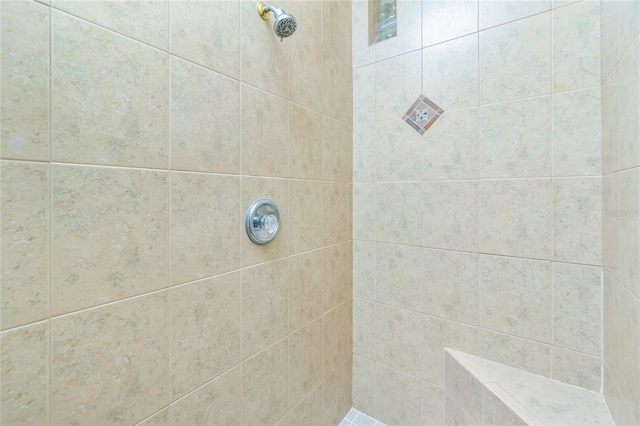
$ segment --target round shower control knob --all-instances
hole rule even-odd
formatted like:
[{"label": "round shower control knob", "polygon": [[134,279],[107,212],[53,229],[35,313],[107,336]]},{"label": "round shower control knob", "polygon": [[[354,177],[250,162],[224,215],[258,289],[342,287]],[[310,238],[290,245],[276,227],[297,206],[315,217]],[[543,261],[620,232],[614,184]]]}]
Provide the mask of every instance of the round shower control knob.
[{"label": "round shower control knob", "polygon": [[251,204],[246,213],[245,224],[247,234],[254,243],[261,245],[267,244],[275,238],[278,232],[280,225],[280,217],[277,205],[272,201],[268,199],[258,199]]}]

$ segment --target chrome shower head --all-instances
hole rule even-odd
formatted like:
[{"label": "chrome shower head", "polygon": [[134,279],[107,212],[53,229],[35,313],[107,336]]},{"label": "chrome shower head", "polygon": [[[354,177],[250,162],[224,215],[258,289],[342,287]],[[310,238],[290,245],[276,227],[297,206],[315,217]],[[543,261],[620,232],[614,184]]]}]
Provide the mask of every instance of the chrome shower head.
[{"label": "chrome shower head", "polygon": [[257,6],[259,15],[265,20],[269,20],[268,12],[273,12],[275,19],[274,26],[273,26],[275,34],[279,37],[282,43],[282,39],[290,36],[297,30],[297,22],[294,16],[285,12],[285,11],[274,6],[260,1]]}]

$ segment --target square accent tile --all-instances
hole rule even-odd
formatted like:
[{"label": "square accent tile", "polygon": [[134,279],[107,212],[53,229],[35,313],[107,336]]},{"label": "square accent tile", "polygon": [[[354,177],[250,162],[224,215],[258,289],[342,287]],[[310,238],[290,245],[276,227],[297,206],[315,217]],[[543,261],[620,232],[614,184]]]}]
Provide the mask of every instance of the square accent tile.
[{"label": "square accent tile", "polygon": [[402,118],[405,122],[422,135],[426,132],[429,128],[445,111],[424,95],[420,95]]}]

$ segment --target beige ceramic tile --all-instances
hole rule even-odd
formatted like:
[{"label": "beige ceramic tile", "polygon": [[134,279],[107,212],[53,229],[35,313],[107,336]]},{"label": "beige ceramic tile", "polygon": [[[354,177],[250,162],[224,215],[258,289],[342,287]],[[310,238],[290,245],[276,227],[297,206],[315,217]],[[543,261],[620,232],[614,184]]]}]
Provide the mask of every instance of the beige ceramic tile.
[{"label": "beige ceramic tile", "polygon": [[[171,53],[238,80],[240,76],[240,2],[221,0],[205,1],[171,1]],[[254,20],[254,25],[260,22]]]},{"label": "beige ceramic tile", "polygon": [[52,268],[51,310],[53,314],[65,313],[144,293],[166,287],[168,283],[168,219],[168,173],[128,169],[57,165],[52,167],[51,263],[57,267]]},{"label": "beige ceramic tile", "polygon": [[401,118],[411,106],[421,93],[421,53],[420,50],[375,63],[375,89],[376,111],[376,120],[381,121]]},{"label": "beige ceramic tile", "polygon": [[376,335],[378,331],[376,325],[376,303],[355,297],[353,300],[353,353],[373,359],[377,359],[376,350]]},{"label": "beige ceramic tile", "polygon": [[289,250],[289,203],[288,182],[284,179],[256,178],[247,177],[241,177],[242,193],[242,212],[244,213],[255,200],[262,198],[270,199],[275,202],[278,207],[280,218],[280,225],[278,233],[275,238],[269,244],[263,245],[258,245],[252,242],[246,235],[246,231],[242,233],[242,266],[248,266],[288,256]]},{"label": "beige ceramic tile", "polygon": [[352,57],[351,38],[352,40],[351,27],[352,22],[351,13],[351,1],[335,0],[326,0],[322,2],[322,46],[331,48],[336,58],[345,64],[352,65]]},{"label": "beige ceramic tile", "polygon": [[243,363],[242,368],[242,413],[243,423],[257,425],[275,424],[288,411],[287,390],[288,365],[287,360],[287,341],[283,339]]},{"label": "beige ceramic tile", "polygon": [[332,48],[323,47],[322,76],[322,113],[343,122],[351,124],[352,120],[352,71],[351,66],[340,61],[335,55]]},{"label": "beige ceramic tile", "polygon": [[323,191],[323,184],[319,182],[291,180],[289,189],[290,211],[290,253],[293,254],[321,247],[323,243],[323,223],[323,209],[322,205]]},{"label": "beige ceramic tile", "polygon": [[470,324],[477,325],[479,317],[479,280],[478,255],[471,253],[425,249],[423,255],[424,271],[422,283],[422,305],[420,310],[428,314]]},{"label": "beige ceramic tile", "polygon": [[[546,13],[494,28],[480,33],[480,104],[507,100],[549,93],[551,76],[551,57],[550,46],[551,40],[550,15]],[[525,3],[544,4],[542,1],[525,2],[501,1],[506,5],[514,5]],[[482,25],[482,15],[483,1],[481,5],[481,28],[487,27]]]},{"label": "beige ceramic tile", "polygon": [[[304,34],[300,34],[296,33],[290,40],[289,67],[289,100],[296,103],[316,111],[321,111],[322,107],[322,48],[321,44]],[[328,2],[321,2],[324,4]]]},{"label": "beige ceramic tile", "polygon": [[173,57],[171,63],[171,169],[229,173],[239,173],[241,144],[240,135],[240,87],[239,83],[216,73]]},{"label": "beige ceramic tile", "polygon": [[423,315],[416,312],[376,303],[375,312],[375,326],[376,360],[388,366],[418,377],[424,377],[424,353],[426,348],[424,343],[425,337],[423,326]]},{"label": "beige ceramic tile", "polygon": [[246,85],[242,85],[242,174],[277,177],[286,177],[288,173],[288,103],[284,100]]},{"label": "beige ceramic tile", "polygon": [[[619,381],[621,369],[620,356],[620,343],[622,339],[622,329],[620,317],[621,309],[621,304],[622,286],[606,268],[603,274],[603,314],[602,347],[603,364],[607,366],[607,371],[612,374],[615,381]],[[605,394],[607,386],[606,371],[604,380]]]},{"label": "beige ceramic tile", "polygon": [[422,217],[419,213],[423,207],[421,200],[421,185],[417,183],[390,183],[378,186],[378,193],[376,209],[377,215],[375,224],[376,240],[382,242],[415,245],[420,245],[422,241],[421,234],[415,230],[422,229]]},{"label": "beige ceramic tile", "polygon": [[420,379],[403,373],[380,364],[376,364],[376,383],[378,390],[376,401],[376,405],[378,406],[376,419],[387,424],[396,424],[413,425],[420,424],[422,407],[421,383]]},{"label": "beige ceramic tile", "polygon": [[378,407],[376,404],[376,374],[375,370],[376,366],[376,362],[370,359],[359,356],[354,354],[353,359],[353,379],[352,383],[353,389],[353,407],[361,412],[366,413],[375,418],[378,416]]},{"label": "beige ceramic tile", "polygon": [[172,400],[177,399],[225,371],[237,363],[241,355],[240,351],[241,333],[240,327],[241,317],[241,299],[240,272],[234,272],[171,289],[171,354]]},{"label": "beige ceramic tile", "polygon": [[479,5],[479,26],[481,30],[508,22],[516,20],[546,11],[550,9],[550,0],[520,0],[516,1],[508,0],[480,0]]},{"label": "beige ceramic tile", "polygon": [[426,165],[431,165],[427,160],[428,152],[424,140],[421,135],[400,118],[400,114],[397,119],[381,122],[374,126],[365,127],[365,132],[361,137],[367,139],[358,141],[360,145],[354,150],[356,155],[360,157],[355,167],[363,171],[360,175],[365,178],[360,180],[389,181],[396,181],[419,180],[425,175]]},{"label": "beige ceramic tile", "polygon": [[426,182],[422,184],[424,204],[416,211],[422,210],[423,222],[423,234],[422,243],[427,247],[474,251],[478,250],[478,231],[479,197],[477,181],[452,181],[450,182]]},{"label": "beige ceramic tile", "polygon": [[422,306],[422,287],[425,280],[424,275],[424,250],[418,247],[382,244],[377,245],[375,265],[376,269],[375,281],[377,301],[403,308],[417,310]]},{"label": "beige ceramic tile", "polygon": [[526,410],[501,388],[496,383],[488,383],[482,390],[483,414],[483,425],[511,425],[524,426],[527,424],[519,415],[514,412],[513,407],[515,406],[522,410]]},{"label": "beige ceramic tile", "polygon": [[619,209],[620,179],[621,174],[616,173],[603,176],[603,194],[602,198],[603,206],[603,215],[602,219],[603,223],[603,245],[602,262],[604,267],[611,273],[617,277],[621,274],[619,259],[619,221],[620,219],[617,213]]},{"label": "beige ceramic tile", "polygon": [[311,110],[289,103],[289,176],[293,178],[310,179],[320,180],[322,177],[322,119],[320,114]]},{"label": "beige ceramic tile", "polygon": [[372,222],[370,213],[372,209],[377,209],[380,203],[381,199],[379,195],[385,184],[353,184],[353,219],[352,223],[353,229],[353,238],[362,240],[375,241],[377,237],[377,227]]},{"label": "beige ceramic tile", "polygon": [[344,362],[328,377],[324,379],[322,386],[322,425],[333,425],[338,424],[345,416],[352,406],[352,365],[351,358],[349,355],[349,359]]},{"label": "beige ceramic tile", "polygon": [[138,426],[170,426],[170,418],[169,407],[163,409],[151,416],[136,425]]},{"label": "beige ceramic tile", "polygon": [[352,346],[352,302],[349,300],[324,314],[322,318],[322,365],[323,377],[326,379],[341,364],[347,360],[351,364]]},{"label": "beige ceramic tile", "polygon": [[601,81],[605,81],[608,77],[620,58],[619,39],[618,35],[620,26],[618,17],[620,1],[610,1],[604,0],[601,4]]},{"label": "beige ceramic tile", "polygon": [[322,386],[318,386],[312,391],[282,419],[277,424],[277,426],[288,426],[311,425],[318,425],[322,424]]},{"label": "beige ceramic tile", "polygon": [[2,113],[0,118],[2,142],[0,146],[0,155],[4,158],[47,160],[49,156],[49,69],[50,55],[49,8],[33,2],[15,1],[3,1],[0,7],[2,38],[0,44],[2,55],[0,82],[2,86],[0,97],[2,104]]},{"label": "beige ceramic tile", "polygon": [[540,97],[480,107],[481,134],[480,139],[480,176],[484,178],[519,177],[546,177],[551,176],[551,100],[549,96]]},{"label": "beige ceramic tile", "polygon": [[[423,93],[446,111],[450,109],[478,105],[478,34],[472,35],[423,49],[422,54],[422,81]],[[467,1],[441,2],[424,0],[424,4],[436,6],[444,3],[441,7],[451,6],[466,9],[477,7],[477,3]]]},{"label": "beige ceramic tile", "polygon": [[601,352],[601,272],[600,267],[568,264],[553,262],[553,344],[559,346],[599,356]]},{"label": "beige ceramic tile", "polygon": [[601,173],[602,164],[601,159],[602,142],[601,125],[601,88],[597,87],[578,91],[554,94],[552,103],[553,117],[553,176],[597,175]]},{"label": "beige ceramic tile", "polygon": [[[169,337],[167,331],[169,324],[169,301],[167,292],[160,292],[54,319],[51,323],[51,424],[74,423],[102,424],[125,423],[130,424],[144,419],[167,405],[169,401]],[[108,347],[110,357],[105,357],[104,352]]]},{"label": "beige ceramic tile", "polygon": [[47,321],[8,331],[0,333],[0,353],[2,360],[2,383],[0,387],[0,403],[1,411],[0,418],[3,424],[45,424],[49,422],[48,410],[49,344],[49,334]]},{"label": "beige ceramic tile", "polygon": [[445,353],[445,390],[448,396],[454,399],[467,414],[473,422],[473,424],[482,424],[483,407],[482,402],[482,395],[483,385],[477,378],[455,359]]},{"label": "beige ceramic tile", "polygon": [[353,240],[353,296],[372,300],[376,300],[376,290],[375,281],[377,272],[376,257],[376,244],[364,241]]},{"label": "beige ceramic tile", "polygon": [[366,124],[375,122],[375,66],[371,64],[353,70],[353,121],[354,125]]},{"label": "beige ceramic tile", "polygon": [[602,173],[611,173],[619,170],[620,130],[619,122],[621,118],[619,111],[620,107],[620,93],[621,89],[619,68],[618,66],[611,74],[603,84],[601,91],[601,100],[602,104],[601,108],[602,136]]},{"label": "beige ceramic tile", "polygon": [[139,43],[59,12],[54,12],[52,16],[52,55],[56,58],[52,67],[52,157],[55,161],[166,168],[168,163],[169,121],[169,55]]},{"label": "beige ceramic tile", "polygon": [[478,107],[460,110],[446,111],[428,131],[419,147],[423,152],[422,157],[424,161],[419,167],[422,172],[422,178],[428,180],[457,179],[478,178],[478,167],[480,120]]},{"label": "beige ceramic tile", "polygon": [[[322,226],[323,242],[325,246],[350,240],[352,237],[352,186],[348,183],[339,183],[325,182],[323,185],[323,202],[322,206],[323,214]],[[316,200],[313,208],[319,208]],[[305,223],[310,219],[306,218]]]},{"label": "beige ceramic tile", "polygon": [[619,173],[619,211],[610,213],[617,219],[618,235],[619,271],[617,271],[620,280],[636,297],[640,297],[640,168],[636,168]]},{"label": "beige ceramic tile", "polygon": [[421,19],[422,15],[421,11],[422,5],[422,0],[403,0],[396,3],[398,20],[398,28],[396,37],[380,42],[375,45],[375,51],[376,61],[380,61],[395,56],[419,49],[421,46]]},{"label": "beige ceramic tile", "polygon": [[445,395],[445,418],[444,425],[448,426],[461,425],[470,425],[474,426],[479,424],[471,419],[460,406],[452,396],[447,393]]},{"label": "beige ceramic tile", "polygon": [[552,334],[552,292],[551,263],[542,261],[483,255],[479,257],[480,283],[479,299],[480,307],[480,325],[489,329],[551,344]]},{"label": "beige ceramic tile", "polygon": [[322,116],[322,163],[323,171],[322,176],[323,180],[347,182],[351,181],[352,177],[352,143],[353,127],[330,118],[326,116]]},{"label": "beige ceramic tile", "polygon": [[351,41],[352,47],[352,62],[354,68],[373,63],[375,62],[375,44],[370,45],[369,30],[368,0],[352,0],[352,37]]},{"label": "beige ceramic tile", "polygon": [[422,5],[422,45],[427,46],[439,43],[473,33],[478,31],[478,1],[473,1],[423,0]]},{"label": "beige ceramic tile", "polygon": [[553,61],[553,91],[577,89],[585,87],[596,86],[600,85],[600,55],[601,43],[600,20],[600,2],[592,1],[582,1],[554,11],[552,17],[553,45],[552,49]]},{"label": "beige ceramic tile", "polygon": [[283,259],[242,270],[242,358],[246,359],[286,335],[288,328],[288,311],[287,306],[288,290],[287,261]]},{"label": "beige ceramic tile", "polygon": [[636,39],[621,59],[618,66],[620,86],[619,109],[620,113],[618,117],[619,135],[620,139],[619,166],[621,170],[640,165],[640,120],[637,119],[640,114],[640,37]]},{"label": "beige ceramic tile", "polygon": [[297,33],[304,34],[315,42],[321,42],[322,38],[322,0],[289,0],[286,11],[295,16],[298,23]]},{"label": "beige ceramic tile", "polygon": [[556,260],[597,265],[601,262],[602,225],[602,183],[600,177],[591,177],[587,178],[569,178],[553,179],[553,190],[554,206],[553,210],[554,230],[553,240],[554,248],[554,259]]},{"label": "beige ceramic tile", "polygon": [[171,173],[171,247],[172,283],[178,284],[240,268],[240,240],[241,236],[240,221],[240,179],[236,177],[193,173]]},{"label": "beige ceramic tile", "polygon": [[532,373],[549,377],[551,374],[551,346],[530,340],[486,330],[479,330],[480,352],[480,356],[506,365],[522,369]]},{"label": "beige ceramic tile", "polygon": [[[282,42],[275,34],[273,29],[274,15],[269,13],[269,21],[262,20],[257,12],[256,2],[244,0],[241,3],[241,50],[242,54],[241,65],[242,81],[245,83],[275,95],[286,98],[290,92],[288,87],[289,75],[289,44],[291,39],[287,39]],[[252,109],[253,115],[262,108],[255,104]],[[256,124],[263,125],[266,121],[254,118],[253,119]]]},{"label": "beige ceramic tile", "polygon": [[429,425],[440,425],[444,424],[444,389],[429,382],[422,379],[421,383],[422,405],[422,424]]},{"label": "beige ceramic tile", "polygon": [[552,228],[551,184],[550,179],[527,179],[519,180],[484,181],[480,183],[480,201],[481,205],[480,220],[480,247],[483,252],[508,255],[547,259],[551,258],[552,248],[551,238]]},{"label": "beige ceramic tile", "polygon": [[49,167],[45,164],[2,161],[0,167],[2,198],[1,225],[2,281],[0,287],[1,312],[0,316],[1,328],[5,329],[47,318],[49,313]]},{"label": "beige ceramic tile", "polygon": [[581,353],[555,347],[553,347],[552,358],[552,378],[560,381],[593,391],[599,392],[601,388],[601,361],[599,356],[592,356]]},{"label": "beige ceramic tile", "polygon": [[171,405],[171,424],[178,425],[194,425],[207,424],[240,425],[241,407],[241,367],[235,367],[188,395]]},{"label": "beige ceramic tile", "polygon": [[313,389],[322,381],[322,320],[318,318],[312,322],[290,334],[287,339],[288,343],[289,374],[288,379],[288,390],[289,406],[294,406],[299,402]]},{"label": "beige ceramic tile", "polygon": [[79,1],[53,0],[53,7],[124,35],[146,43],[163,50],[167,51],[169,46],[169,1]]},{"label": "beige ceramic tile", "polygon": [[289,302],[289,330],[296,329],[322,314],[322,250],[316,250],[298,255],[288,257]]},{"label": "beige ceramic tile", "polygon": [[322,272],[323,288],[323,312],[327,311],[351,298],[353,293],[352,286],[352,281],[353,271],[352,262],[353,250],[351,242],[348,242],[323,248],[323,268]]},{"label": "beige ceramic tile", "polygon": [[479,349],[478,329],[464,324],[423,315],[422,318],[422,331],[424,338],[424,355],[421,360],[423,370],[422,377],[434,384],[444,386],[444,348],[451,348],[461,350],[467,353],[477,354]]},{"label": "beige ceramic tile", "polygon": [[[379,134],[376,133],[377,127],[375,124],[354,126],[353,145],[353,182],[375,181],[380,173],[379,166],[386,164],[382,161],[381,148],[379,141]],[[393,121],[394,126],[399,127],[399,124],[397,124]],[[407,145],[397,145],[397,147],[402,147]],[[387,122],[381,124],[387,125]]]}]

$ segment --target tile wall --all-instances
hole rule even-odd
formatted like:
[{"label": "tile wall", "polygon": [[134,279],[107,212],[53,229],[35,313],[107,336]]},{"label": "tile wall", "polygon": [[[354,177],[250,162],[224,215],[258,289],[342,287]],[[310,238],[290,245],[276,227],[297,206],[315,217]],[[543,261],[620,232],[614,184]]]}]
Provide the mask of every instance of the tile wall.
[{"label": "tile wall", "polygon": [[640,424],[640,72],[640,1],[602,1],[602,66],[603,140],[603,221],[604,307],[603,354],[604,360],[604,394],[610,410],[617,424]]},{"label": "tile wall", "polygon": [[[353,407],[387,424],[443,424],[444,347],[450,347],[592,390],[601,390],[601,255],[602,235],[600,1],[398,1],[398,37],[370,47],[366,42],[366,1],[353,2],[354,172],[353,205],[354,322]],[[402,120],[402,116],[421,93],[444,109],[444,113],[422,137]]]},{"label": "tile wall", "polygon": [[[347,1],[289,1],[281,5],[299,19],[299,32],[282,43],[256,12],[254,1],[2,1],[2,130],[1,159],[2,209],[1,424],[206,424],[337,424],[351,407],[352,265],[351,197],[352,113],[351,3]],[[246,237],[243,220],[247,206],[258,197],[270,197],[279,205],[283,219],[282,232],[271,245],[257,247]]]}]

